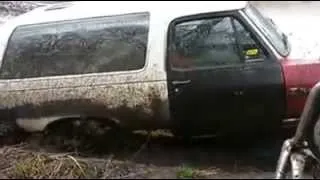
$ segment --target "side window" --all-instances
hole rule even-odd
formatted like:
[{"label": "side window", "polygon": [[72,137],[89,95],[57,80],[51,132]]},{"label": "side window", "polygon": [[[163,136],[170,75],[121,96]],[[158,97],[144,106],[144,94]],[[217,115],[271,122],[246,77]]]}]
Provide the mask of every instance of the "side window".
[{"label": "side window", "polygon": [[4,79],[12,79],[53,76],[83,74],[109,72],[119,71],[136,70],[143,68],[145,64],[148,38],[149,24],[149,13],[135,14],[85,19],[59,22],[18,27],[13,33],[4,56],[2,67],[0,73],[0,77]]},{"label": "side window", "polygon": [[233,19],[234,25],[237,32],[238,42],[240,46],[241,52],[242,50],[242,56],[244,57],[245,61],[248,61],[258,59],[264,59],[265,57],[265,53],[261,47],[253,37],[253,34],[244,27],[237,19]]},{"label": "side window", "polygon": [[238,46],[237,47],[235,32],[232,23],[232,17],[217,17],[219,18],[214,18],[198,20],[194,20],[177,24],[175,25],[174,29],[173,38],[170,43],[170,58],[169,60],[173,68],[185,68],[189,69],[195,68],[210,67],[221,66],[237,64],[241,63],[241,59]]}]

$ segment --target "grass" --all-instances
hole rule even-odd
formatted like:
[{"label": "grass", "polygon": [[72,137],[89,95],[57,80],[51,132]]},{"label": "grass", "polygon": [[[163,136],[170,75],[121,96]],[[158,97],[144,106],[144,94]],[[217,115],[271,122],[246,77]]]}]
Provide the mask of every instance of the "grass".
[{"label": "grass", "polygon": [[186,166],[182,166],[181,169],[180,167],[177,173],[177,178],[180,179],[192,179],[197,178],[198,175],[196,170],[190,167]]},{"label": "grass", "polygon": [[[142,176],[148,172],[145,169],[137,167],[131,163],[146,147],[150,139],[151,135],[146,132],[143,133],[149,136],[142,136],[124,133],[112,132],[97,137],[94,133],[74,134],[70,136],[64,134],[67,130],[60,128],[59,130],[53,129],[45,132],[32,135],[23,142],[25,143],[15,146],[4,146],[0,148],[0,178],[27,179],[31,178],[34,179],[67,179],[74,178],[78,179],[99,178],[105,179],[110,178],[128,178],[138,176]],[[113,158],[113,153],[128,154],[127,159],[118,161]],[[93,158],[95,155],[102,158]],[[154,136],[160,136],[157,132]],[[109,158],[104,155],[108,154]]]},{"label": "grass", "polygon": [[11,176],[17,178],[26,179],[30,178],[39,179],[47,178],[45,179],[58,177],[61,178],[87,178],[93,175],[94,170],[87,167],[89,166],[84,162],[80,162],[71,156],[61,157],[51,157],[47,155],[39,154],[38,155],[34,155],[16,163],[12,172],[11,171]]},{"label": "grass", "polygon": [[74,155],[71,153],[52,153],[45,151],[36,152],[28,147],[22,146],[20,147],[10,147],[0,148],[4,155],[0,158],[0,162],[5,161],[2,165],[6,165],[0,167],[0,178],[3,179],[98,179],[96,178],[102,179],[130,177],[134,177],[139,175],[143,175],[149,173],[143,169],[129,162],[125,162],[116,160],[110,154],[109,158],[104,158],[82,157]]},{"label": "grass", "polygon": [[[64,129],[65,126],[58,126],[57,128],[41,133],[32,135],[24,140],[24,144],[12,146],[4,146],[0,147],[0,179],[15,179],[17,178],[26,179],[30,178],[35,179],[68,179],[72,178],[81,179],[89,179],[130,178],[140,178],[144,179],[150,177],[160,178],[164,177],[168,178],[189,179],[215,177],[218,173],[224,172],[210,166],[200,164],[203,162],[192,160],[193,167],[185,165],[181,166],[180,157],[184,163],[184,157],[178,156],[175,161],[175,152],[185,151],[197,153],[201,153],[197,147],[196,151],[194,148],[187,150],[178,144],[174,139],[171,134],[163,130],[148,132],[144,131],[140,131],[132,133],[115,131],[108,131],[102,135],[95,135],[96,130],[94,129],[88,133],[85,131],[89,128],[80,129],[80,133],[69,133],[71,129]],[[168,152],[163,146],[169,146]],[[173,160],[167,160],[172,154]],[[167,164],[174,165],[168,169]],[[158,156],[152,158],[153,153]],[[209,156],[205,152],[204,157]]]},{"label": "grass", "polygon": [[27,148],[26,145],[16,146],[17,147],[12,146],[4,147],[0,149],[2,152],[1,162],[4,162],[0,168],[0,174],[6,176],[6,178],[35,179],[40,179],[47,178],[45,179],[64,178],[76,178],[80,179],[87,178],[92,178],[98,177],[100,172],[104,168],[97,168],[96,164],[92,164],[68,154],[56,154],[45,152],[35,152]]},{"label": "grass", "polygon": [[185,166],[180,167],[177,172],[176,174],[176,178],[179,179],[200,179],[210,177],[212,177],[220,172],[221,170],[216,168],[212,168],[200,170],[201,169],[191,167],[189,166],[183,165]]}]

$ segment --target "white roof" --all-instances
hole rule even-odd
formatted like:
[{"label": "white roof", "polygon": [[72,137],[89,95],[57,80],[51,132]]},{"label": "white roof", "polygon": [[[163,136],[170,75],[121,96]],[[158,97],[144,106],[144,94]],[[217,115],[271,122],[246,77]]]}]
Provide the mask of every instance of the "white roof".
[{"label": "white roof", "polygon": [[[72,1],[74,2],[69,2],[50,5],[38,8],[28,13],[22,15],[15,19],[16,25],[32,24],[39,23],[54,21],[92,17],[99,16],[106,16],[111,15],[132,13],[141,12],[150,12],[151,15],[161,13],[161,18],[168,19],[193,14],[202,13],[224,11],[240,9],[244,8],[247,4],[247,1],[175,1]],[[47,10],[51,8],[54,10]],[[64,8],[58,8],[66,6]],[[53,9],[56,7],[58,9]]]},{"label": "white roof", "polygon": [[174,18],[195,14],[213,12],[236,10],[245,8],[249,1],[72,1],[70,2],[55,4],[37,8],[27,13],[21,15],[8,21],[1,26],[0,31],[0,64],[9,38],[15,28],[22,25],[42,23],[58,21],[69,20],[93,17],[117,15],[144,12],[150,12],[150,20],[151,24],[158,26],[160,33],[163,33],[161,28],[166,27]]}]

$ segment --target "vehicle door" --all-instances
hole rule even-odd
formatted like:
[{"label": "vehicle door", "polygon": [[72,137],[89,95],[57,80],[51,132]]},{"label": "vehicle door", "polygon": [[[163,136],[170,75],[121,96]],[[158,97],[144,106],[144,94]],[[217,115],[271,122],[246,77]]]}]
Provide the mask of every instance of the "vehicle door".
[{"label": "vehicle door", "polygon": [[277,124],[281,121],[282,113],[285,112],[285,103],[284,84],[282,74],[281,64],[272,53],[270,49],[248,24],[243,19],[239,18],[240,19],[233,19],[235,28],[237,33],[237,37],[244,60],[244,65],[242,71],[242,76],[244,79],[243,89],[241,92],[242,96],[242,100],[241,106],[243,114],[243,119],[246,119],[241,124],[247,127],[270,127],[273,123]]},{"label": "vehicle door", "polygon": [[236,36],[232,22],[232,18],[231,13],[221,13],[217,14],[212,14],[205,16],[195,16],[178,19],[172,22],[169,28],[168,49],[168,59],[167,68],[170,104],[171,112],[178,125],[194,133],[199,132],[203,133],[212,132],[220,128],[222,122],[228,122],[228,120],[236,118],[240,112],[241,95],[244,79],[242,71],[243,66],[243,62],[240,55],[240,50],[237,45],[236,40]]}]

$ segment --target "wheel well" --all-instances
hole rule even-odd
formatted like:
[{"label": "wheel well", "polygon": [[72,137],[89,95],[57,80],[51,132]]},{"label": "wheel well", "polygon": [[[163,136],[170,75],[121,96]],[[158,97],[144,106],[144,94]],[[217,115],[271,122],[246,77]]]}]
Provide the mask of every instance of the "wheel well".
[{"label": "wheel well", "polygon": [[74,115],[76,116],[69,116],[49,117],[45,117],[29,119],[17,119],[16,121],[17,125],[25,131],[30,132],[41,132],[47,129],[61,124],[67,121],[74,121],[72,122],[79,121],[87,120],[89,119],[94,121],[98,121],[99,123],[104,122],[102,123],[111,126],[116,126],[120,123],[112,118],[90,117],[86,117],[78,116]]}]

